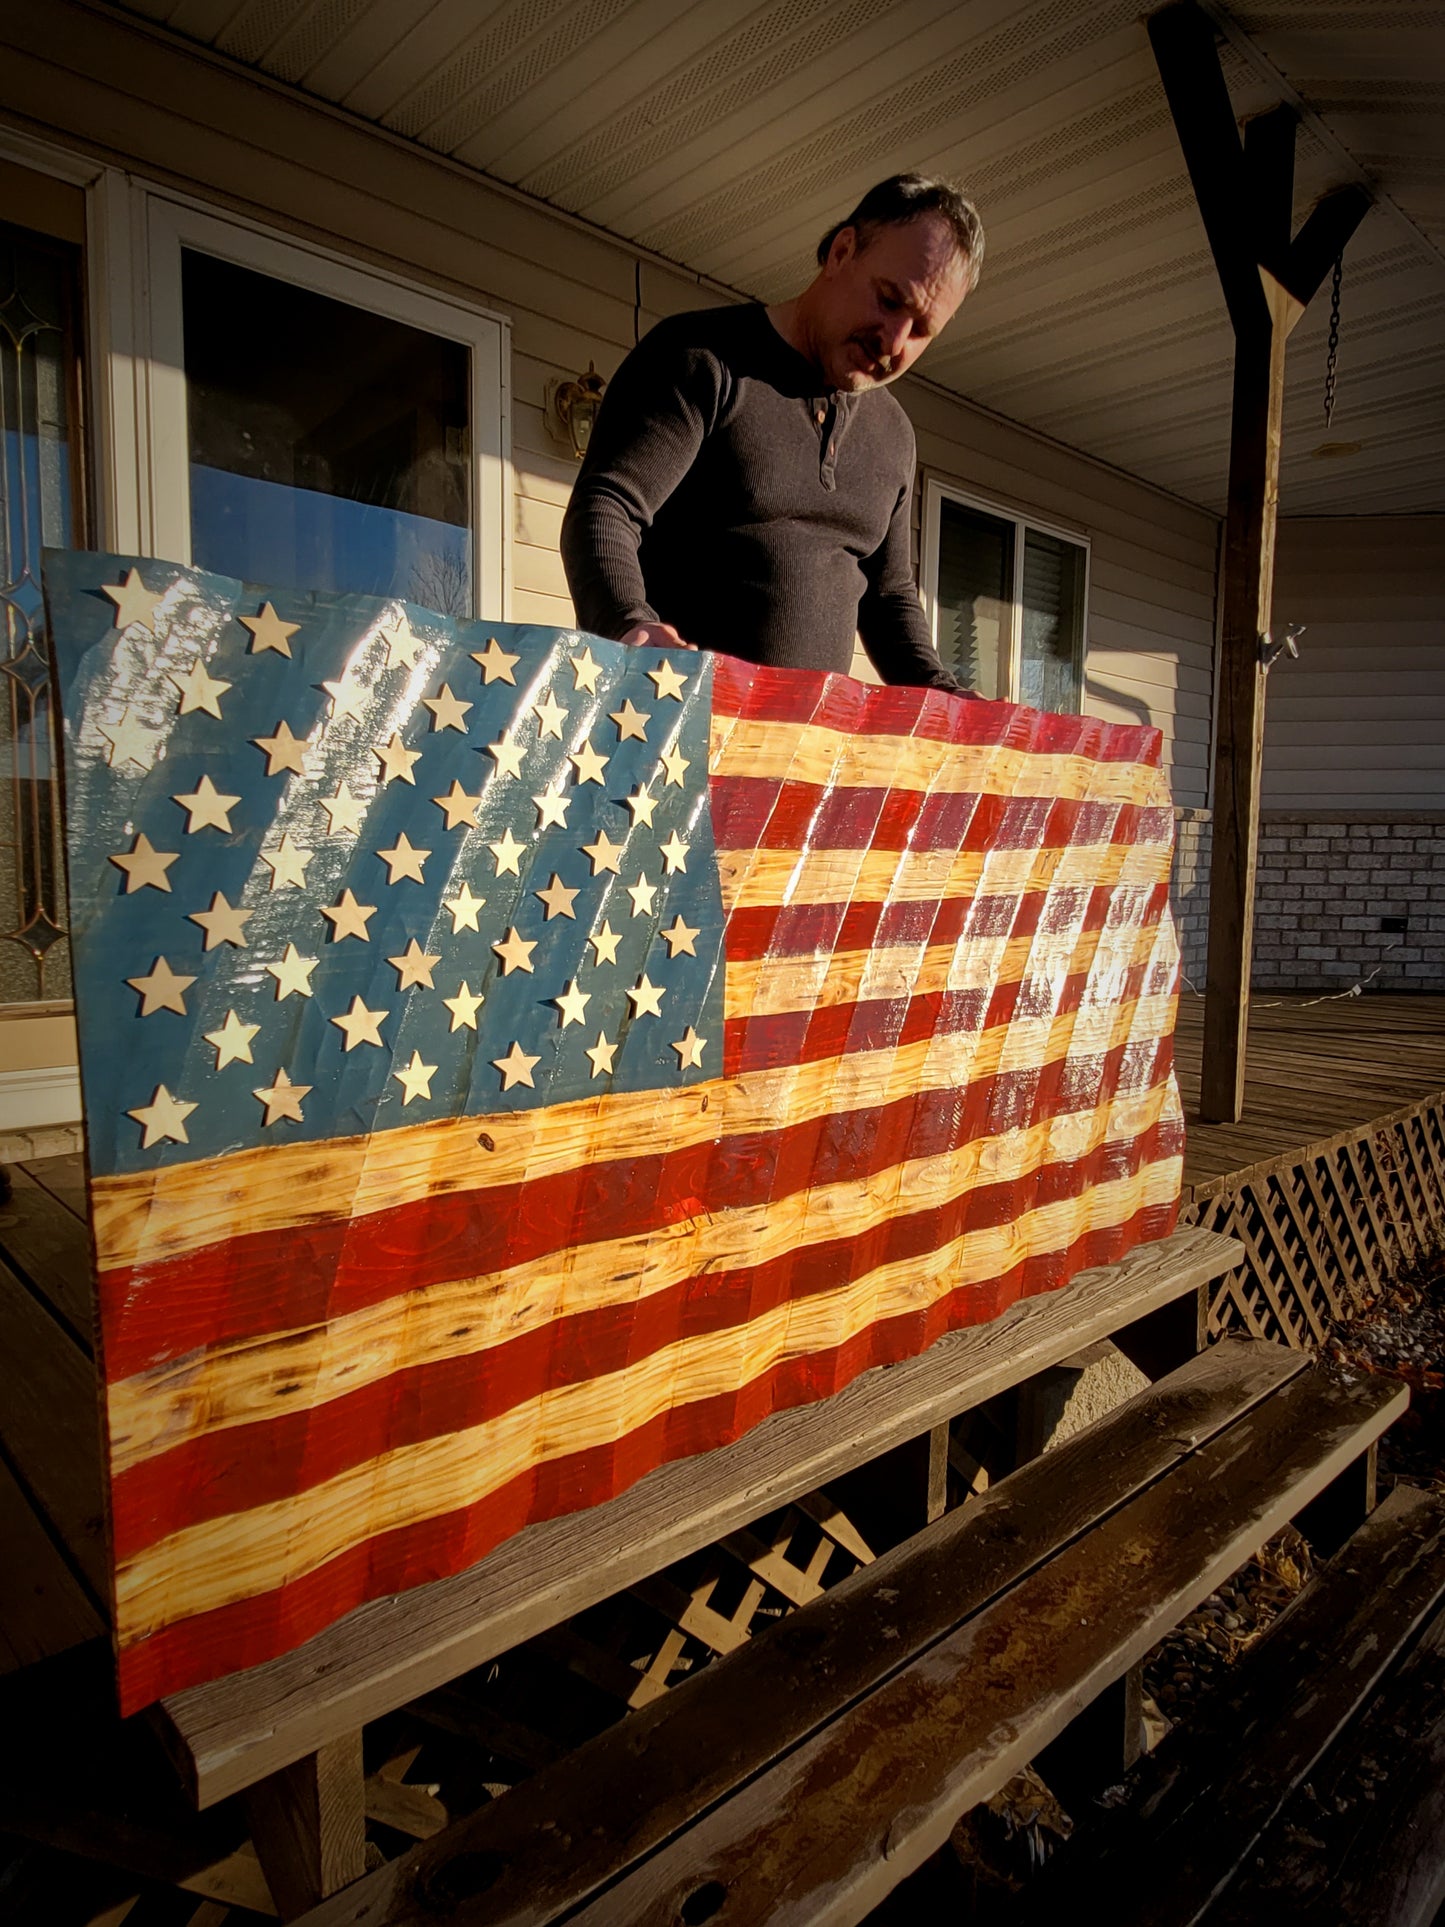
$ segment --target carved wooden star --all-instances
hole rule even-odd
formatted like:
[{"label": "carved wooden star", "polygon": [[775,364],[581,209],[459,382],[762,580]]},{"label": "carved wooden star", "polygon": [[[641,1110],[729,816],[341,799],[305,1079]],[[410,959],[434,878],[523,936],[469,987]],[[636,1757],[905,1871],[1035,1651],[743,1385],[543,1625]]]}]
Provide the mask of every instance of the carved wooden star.
[{"label": "carved wooden star", "polygon": [[164,737],[164,732],[150,728],[139,719],[128,704],[115,724],[99,724],[98,731],[110,746],[107,755],[108,767],[119,768],[130,762],[143,771],[149,771],[156,761],[158,748]]},{"label": "carved wooden star", "polygon": [[343,892],[339,902],[332,906],[320,906],[320,913],[332,923],[331,942],[337,943],[349,937],[369,942],[368,922],[376,912],[376,907],[360,904],[348,887]]},{"label": "carved wooden star", "polygon": [[500,680],[515,686],[514,666],[520,661],[520,656],[509,654],[501,649],[495,638],[489,638],[486,648],[483,652],[472,652],[472,658],[482,669],[484,685]]},{"label": "carved wooden star", "polygon": [[423,952],[415,938],[411,938],[405,952],[386,960],[398,973],[398,990],[405,990],[416,985],[434,988],[432,973],[436,964],[440,961],[440,956]]},{"label": "carved wooden star", "polygon": [[472,795],[465,792],[459,782],[454,778],[448,793],[431,798],[435,805],[443,811],[446,819],[445,826],[449,831],[463,825],[477,828],[477,812],[482,800],[481,794]]},{"label": "carved wooden star", "polygon": [[571,1023],[582,1024],[585,1020],[585,1010],[592,994],[580,991],[575,977],[560,994],[552,1000],[561,1014],[561,1028],[565,1030]]},{"label": "carved wooden star", "polygon": [[665,874],[671,875],[680,872],[686,873],[686,858],[690,849],[690,845],[681,841],[675,829],[667,841],[659,847],[665,864]]},{"label": "carved wooden star", "polygon": [[670,928],[661,930],[659,934],[669,946],[669,959],[674,958],[680,954],[696,956],[695,939],[700,934],[700,930],[686,925],[679,914]]},{"label": "carved wooden star", "polygon": [[286,721],[279,721],[274,734],[269,737],[257,737],[250,740],[267,755],[267,777],[274,776],[283,771],[305,774],[306,740],[295,736]]},{"label": "carved wooden star", "polygon": [[189,1142],[185,1121],[197,1107],[197,1103],[175,1098],[162,1083],[156,1087],[150,1104],[129,1110],[126,1115],[143,1125],[142,1149],[149,1149],[156,1143],[168,1140],[184,1143]]},{"label": "carved wooden star", "polygon": [[647,718],[643,712],[638,711],[628,698],[619,712],[609,712],[610,718],[617,725],[620,742],[632,739],[646,742]]},{"label": "carved wooden star", "polygon": [[376,851],[376,855],[389,866],[388,884],[395,885],[399,878],[408,878],[419,883],[424,883],[423,866],[432,851],[413,847],[404,833],[399,833],[396,845],[391,848]]},{"label": "carved wooden star", "polygon": [[603,772],[610,758],[600,755],[589,742],[583,744],[579,751],[571,754],[568,759],[574,766],[578,785],[589,782],[604,785]]},{"label": "carved wooden star", "polygon": [[636,884],[627,887],[626,891],[633,903],[632,917],[653,914],[654,903],[657,887],[649,883],[644,872],[641,872]]},{"label": "carved wooden star", "polygon": [[644,783],[630,796],[623,800],[632,812],[634,827],[641,826],[652,827],[653,817],[659,801],[651,795],[648,786]]},{"label": "carved wooden star", "polygon": [[282,1119],[303,1122],[302,1101],[312,1090],[312,1086],[293,1083],[283,1068],[278,1070],[272,1086],[254,1090],[253,1094],[265,1107],[263,1129]]},{"label": "carved wooden star", "polygon": [[514,1040],[506,1057],[492,1060],[493,1065],[502,1073],[502,1088],[505,1092],[518,1083],[535,1089],[532,1071],[540,1060],[540,1055],[529,1055],[522,1051],[520,1043]]},{"label": "carved wooden star", "polygon": [[260,1030],[261,1025],[243,1023],[232,1008],[220,1028],[205,1034],[205,1040],[215,1048],[217,1055],[215,1070],[225,1069],[232,1062],[254,1062],[251,1043]]},{"label": "carved wooden star", "polygon": [[576,914],[573,906],[580,889],[567,887],[554,871],[548,886],[533,893],[546,907],[545,923],[559,916],[575,920]]},{"label": "carved wooden star", "polygon": [[389,629],[382,632],[388,651],[386,667],[391,668],[401,666],[414,667],[418,654],[424,646],[423,638],[417,636],[411,627],[409,619],[404,613],[399,622]]},{"label": "carved wooden star", "polygon": [[453,915],[452,934],[464,928],[480,931],[476,913],[485,905],[486,898],[473,896],[468,884],[463,880],[455,897],[444,900],[444,907]]},{"label": "carved wooden star", "polygon": [[509,827],[504,829],[502,838],[488,845],[495,858],[497,875],[508,873],[520,876],[518,861],[527,845],[514,840]]},{"label": "carved wooden star", "polygon": [[218,793],[208,775],[202,775],[194,792],[174,795],[172,800],[188,813],[187,833],[191,835],[206,827],[214,827],[227,834],[231,833],[230,812],[241,800],[239,796]]},{"label": "carved wooden star", "polygon": [[595,695],[597,680],[601,667],[593,657],[589,646],[585,646],[581,654],[570,657],[570,663],[574,676],[574,689],[583,690]]},{"label": "carved wooden star", "polygon": [[595,842],[582,847],[582,853],[587,855],[591,862],[591,874],[595,876],[605,871],[619,875],[620,860],[626,845],[612,843],[604,830],[599,830]]},{"label": "carved wooden star", "polygon": [[657,688],[657,700],[670,698],[681,702],[683,690],[688,678],[681,675],[665,657],[654,670],[646,672]]},{"label": "carved wooden star", "polygon": [[665,774],[666,785],[683,786],[686,772],[691,765],[689,760],[682,756],[680,749],[676,744],[662,753],[661,762]]},{"label": "carved wooden star", "polygon": [[553,825],[566,826],[568,808],[572,799],[554,788],[532,798],[538,810],[538,829]]},{"label": "carved wooden star", "polygon": [[248,651],[253,654],[276,652],[289,659],[292,655],[289,638],[299,630],[300,624],[283,622],[270,601],[265,601],[258,617],[238,617],[240,624],[250,632],[252,639]]},{"label": "carved wooden star", "polygon": [[263,968],[275,978],[277,1003],[294,994],[307,997],[313,996],[310,976],[317,963],[318,959],[301,957],[293,944],[289,942],[281,960],[268,963]]},{"label": "carved wooden star", "polygon": [[343,781],[338,784],[335,796],[318,798],[322,808],[328,812],[328,835],[358,834],[367,808],[366,802],[352,797],[347,784]]},{"label": "carved wooden star", "polygon": [[338,721],[348,718],[364,720],[367,703],[371,693],[368,687],[351,682],[344,674],[342,678],[324,681],[319,685],[331,700],[330,721]]},{"label": "carved wooden star", "polygon": [[444,683],[436,697],[423,698],[423,704],[432,714],[432,732],[437,733],[450,728],[465,734],[467,729],[465,718],[473,703],[458,699],[451,690],[449,684]]},{"label": "carved wooden star", "polygon": [[485,746],[485,752],[493,757],[498,771],[514,778],[520,778],[521,765],[525,751],[521,743],[503,736],[496,742]]},{"label": "carved wooden star", "polygon": [[196,981],[195,975],[184,975],[174,972],[165,957],[160,956],[155,959],[150,973],[143,977],[127,978],[127,982],[141,997],[139,1016],[147,1017],[159,1010],[167,1009],[183,1016],[187,1014],[183,992]]},{"label": "carved wooden star", "polygon": [[503,940],[494,942],[491,946],[501,961],[503,977],[508,976],[519,969],[529,974],[535,974],[530,955],[537,946],[536,941],[522,940],[514,927],[509,927]]},{"label": "carved wooden star", "polygon": [[164,596],[164,591],[158,593],[147,589],[137,568],[131,567],[118,585],[102,585],[102,591],[115,605],[114,627],[120,631],[137,625],[153,636],[155,614]]},{"label": "carved wooden star", "polygon": [[467,981],[463,980],[455,997],[441,999],[443,1003],[451,1013],[450,1031],[454,1032],[461,1028],[477,1029],[476,1012],[485,1000],[483,995],[471,993]]},{"label": "carved wooden star", "polygon": [[123,893],[128,895],[148,886],[170,894],[172,887],[166,873],[168,869],[178,858],[179,853],[167,853],[156,850],[144,833],[137,833],[131,852],[112,854],[108,860],[126,873],[126,881]]},{"label": "carved wooden star", "polygon": [[394,732],[387,744],[374,746],[372,753],[381,763],[383,788],[398,778],[415,787],[413,768],[416,761],[420,760],[421,752],[407,748],[398,732]]},{"label": "carved wooden star", "polygon": [[233,687],[232,683],[211,677],[198,656],[184,676],[171,672],[167,679],[176,687],[180,696],[178,714],[182,716],[200,710],[222,720],[222,712],[219,700],[220,695]]},{"label": "carved wooden star", "polygon": [[600,1031],[597,1043],[593,1046],[586,1048],[585,1054],[592,1062],[591,1078],[595,1078],[602,1075],[612,1075],[615,1057],[619,1044],[608,1040],[604,1031]]},{"label": "carved wooden star", "polygon": [[609,921],[604,920],[603,926],[589,935],[587,941],[593,947],[595,954],[595,965],[609,964],[617,965],[617,947],[620,941],[620,934],[612,930]]},{"label": "carved wooden star", "polygon": [[282,837],[280,845],[273,851],[261,850],[260,857],[272,870],[270,891],[286,886],[304,889],[306,867],[315,852],[296,844],[288,831]]},{"label": "carved wooden star", "polygon": [[403,1108],[416,1098],[430,1100],[430,1082],[438,1067],[423,1063],[418,1050],[414,1049],[409,1063],[393,1071],[392,1078],[402,1084],[404,1093]]},{"label": "carved wooden star", "polygon": [[567,717],[568,711],[558,703],[553,692],[549,690],[542,703],[531,706],[539,724],[539,740],[549,737],[562,740],[562,726]]},{"label": "carved wooden star", "polygon": [[698,1036],[693,1026],[689,1025],[682,1039],[672,1041],[671,1048],[678,1052],[680,1061],[679,1068],[683,1070],[695,1067],[701,1068],[703,1050],[707,1040]]},{"label": "carved wooden star", "polygon": [[345,1037],[344,1050],[347,1054],[363,1043],[385,1049],[380,1033],[380,1025],[390,1013],[387,1009],[371,1010],[366,1007],[359,995],[354,995],[350,1009],[344,1014],[331,1017],[330,1022],[342,1031]]},{"label": "carved wooden star", "polygon": [[205,933],[204,950],[208,952],[224,943],[236,947],[247,947],[243,926],[254,913],[249,909],[231,905],[223,893],[217,892],[213,896],[209,909],[189,914],[188,919],[202,928]]},{"label": "carved wooden star", "polygon": [[661,998],[666,994],[665,987],[653,986],[644,972],[636,986],[627,988],[626,995],[633,1002],[634,1016],[640,1017],[645,1014],[660,1015]]}]

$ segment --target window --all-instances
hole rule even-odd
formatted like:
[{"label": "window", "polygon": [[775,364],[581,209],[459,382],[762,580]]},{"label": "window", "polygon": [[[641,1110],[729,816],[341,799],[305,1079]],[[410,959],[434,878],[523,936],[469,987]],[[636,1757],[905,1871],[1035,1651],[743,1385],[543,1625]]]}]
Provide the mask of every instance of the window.
[{"label": "window", "polygon": [[275,585],[397,596],[454,615],[502,616],[504,609],[502,324],[496,319],[155,196],[149,206],[152,313],[151,373],[154,551],[218,572]]},{"label": "window", "polygon": [[984,507],[932,479],[924,494],[923,588],[935,644],[944,663],[969,686],[988,698],[1018,701],[1040,709],[1076,713],[1081,709],[1087,592],[1088,547],[1084,541]]}]

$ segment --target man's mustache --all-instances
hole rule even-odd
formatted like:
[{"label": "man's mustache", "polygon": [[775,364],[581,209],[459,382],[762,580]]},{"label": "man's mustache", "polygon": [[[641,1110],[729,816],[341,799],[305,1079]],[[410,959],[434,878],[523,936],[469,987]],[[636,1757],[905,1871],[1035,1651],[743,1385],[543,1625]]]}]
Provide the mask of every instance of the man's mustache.
[{"label": "man's mustache", "polygon": [[881,340],[876,337],[871,338],[860,334],[852,337],[853,342],[862,349],[867,356],[886,373],[892,373],[893,356],[884,350]]}]

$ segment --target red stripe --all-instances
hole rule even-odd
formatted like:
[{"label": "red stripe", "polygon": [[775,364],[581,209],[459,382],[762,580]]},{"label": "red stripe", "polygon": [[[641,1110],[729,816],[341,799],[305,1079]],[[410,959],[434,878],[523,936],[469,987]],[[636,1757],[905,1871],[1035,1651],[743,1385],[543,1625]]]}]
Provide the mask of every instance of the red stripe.
[{"label": "red stripe", "polygon": [[977,937],[1082,934],[1128,920],[1145,929],[1160,922],[1168,905],[1168,884],[1052,887],[1048,891],[895,901],[746,906],[728,913],[725,951],[729,962],[752,961],[767,957],[812,956],[902,945],[954,944],[966,933]]},{"label": "red stripe", "polygon": [[1059,1287],[1081,1269],[1113,1262],[1137,1244],[1168,1235],[1177,1217],[1173,1207],[1147,1207],[1122,1226],[1086,1234],[1066,1250],[1028,1258],[989,1285],[961,1291],[925,1310],[880,1323],[834,1349],[782,1363],[738,1391],[672,1410],[617,1442],[534,1468],[474,1505],[436,1519],[382,1533],[280,1589],[181,1621],[120,1653],[121,1712],[128,1715],[160,1696],[257,1663],[300,1645],[356,1605],[464,1570],[526,1525],[593,1506],[625,1490],[657,1466],[732,1442],[770,1414],[831,1395],[867,1369],[915,1356],[946,1331],[991,1321],[1016,1300]]},{"label": "red stripe", "polygon": [[112,1481],[112,1528],[116,1559],[123,1561],[187,1525],[283,1499],[384,1453],[492,1420],[546,1390],[616,1373],[680,1340],[733,1328],[790,1303],[845,1285],[885,1265],[924,1257],[963,1234],[1002,1224],[1183,1152],[1183,1129],[1172,1119],[1131,1140],[1109,1145],[1081,1159],[1051,1164],[1024,1177],[978,1186],[945,1206],[891,1218],[860,1237],[819,1242],[769,1262],[689,1278],[640,1300],[584,1311],[477,1353],[407,1367],[311,1411],[301,1410],[200,1436],[128,1469]]},{"label": "red stripe", "polygon": [[[422,1199],[366,1216],[241,1235],[176,1259],[107,1270],[97,1282],[105,1320],[106,1377],[118,1381],[199,1349],[306,1327],[429,1284],[524,1263],[576,1244],[618,1238],[715,1210],[731,1209],[885,1167],[907,1156],[928,1155],[1032,1118],[1093,1107],[1112,1086],[1089,1085],[1088,1075],[1117,1075],[1116,1052],[1066,1065],[1065,1061],[979,1080],[942,1100],[932,1092],[841,1115],[648,1155],[633,1153],[545,1178]],[[1172,1039],[1165,1038],[1150,1061],[1172,1062]],[[953,1120],[945,1141],[931,1125],[937,1118]],[[967,1018],[960,998],[947,1014]]]},{"label": "red stripe", "polygon": [[1134,762],[1158,768],[1163,741],[1158,729],[1106,723],[1090,718],[1034,711],[1010,704],[968,700],[906,687],[874,687],[845,678],[791,670],[762,668],[726,657],[714,657],[713,707],[716,714],[740,718],[813,725],[851,734],[909,737],[964,745],[1007,746],[1026,752],[1069,754],[1100,763]]},{"label": "red stripe", "polygon": [[719,850],[763,848],[815,852],[827,849],[861,849],[977,852],[1030,850],[1038,853],[1083,844],[1172,845],[1174,825],[1172,808],[1092,801],[988,795],[965,792],[914,792],[876,788],[828,788],[817,784],[744,777],[712,778],[710,799],[715,841]]}]

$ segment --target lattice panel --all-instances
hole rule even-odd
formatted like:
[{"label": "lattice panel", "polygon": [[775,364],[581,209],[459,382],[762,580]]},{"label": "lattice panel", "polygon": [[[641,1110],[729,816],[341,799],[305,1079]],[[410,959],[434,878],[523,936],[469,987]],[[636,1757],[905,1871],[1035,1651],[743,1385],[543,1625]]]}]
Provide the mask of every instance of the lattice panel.
[{"label": "lattice panel", "polygon": [[1181,1219],[1236,1238],[1248,1254],[1246,1262],[1216,1283],[1211,1299],[1211,1333],[1234,1329],[1306,1349],[1321,1343],[1331,1322],[1374,1297],[1391,1279],[1437,1258],[1445,1248],[1445,1104],[1436,1101],[1406,1111],[1356,1134],[1310,1148],[1297,1162],[1271,1165],[1181,1210]]}]

